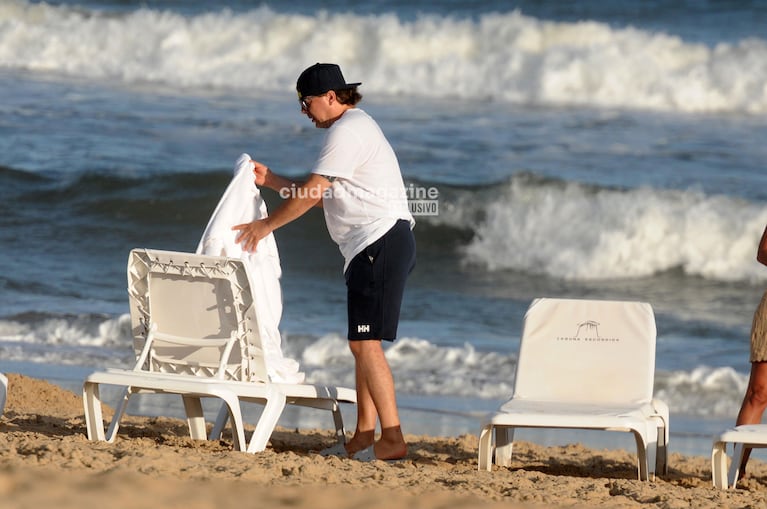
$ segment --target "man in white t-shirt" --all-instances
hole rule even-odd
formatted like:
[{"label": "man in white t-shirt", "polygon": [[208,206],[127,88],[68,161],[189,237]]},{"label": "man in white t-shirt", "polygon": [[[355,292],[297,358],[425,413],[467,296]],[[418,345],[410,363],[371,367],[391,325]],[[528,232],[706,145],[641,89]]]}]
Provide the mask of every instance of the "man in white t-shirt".
[{"label": "man in white t-shirt", "polygon": [[[377,123],[366,112],[355,107],[362,97],[356,89],[361,83],[346,83],[339,67],[334,64],[317,63],[304,71],[296,82],[301,111],[318,127],[328,130],[322,150],[306,182],[295,182],[272,172],[267,166],[255,161],[256,184],[279,192],[284,201],[268,218],[234,226],[240,233],[237,240],[248,251],[254,251],[259,241],[276,229],[299,217],[315,205],[323,207],[328,230],[344,257],[344,274],[347,286],[348,336],[350,348],[354,356],[357,397],[357,423],[354,435],[344,447],[335,447],[323,452],[365,460],[379,459],[387,460],[404,458],[408,451],[400,426],[393,377],[382,347],[382,340],[395,341],[406,278],[415,264],[414,220],[408,208],[406,191],[396,156]],[[376,424],[380,420],[381,438],[375,442]]]}]

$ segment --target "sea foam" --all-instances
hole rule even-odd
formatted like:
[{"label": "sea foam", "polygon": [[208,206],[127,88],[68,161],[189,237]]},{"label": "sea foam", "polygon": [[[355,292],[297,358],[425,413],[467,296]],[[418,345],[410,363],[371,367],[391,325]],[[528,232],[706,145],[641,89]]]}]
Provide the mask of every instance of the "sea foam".
[{"label": "sea foam", "polygon": [[[516,368],[518,338],[509,345],[507,351],[481,351],[468,343],[456,346],[444,346],[420,337],[404,337],[387,346],[386,354],[396,381],[398,393],[423,397],[474,398],[490,401],[502,401],[511,397]],[[59,366],[65,365],[96,369],[111,367],[130,368],[135,360],[130,333],[128,314],[110,318],[99,315],[87,316],[53,316],[39,318],[33,323],[10,319],[0,320],[0,356],[6,361],[20,361]],[[688,370],[656,371],[655,395],[670,405],[675,413],[713,417],[727,417],[735,415],[749,376],[728,367],[713,367],[702,365]],[[282,337],[285,354],[299,360],[308,382],[354,387],[354,362],[349,350],[347,340],[339,334],[329,334],[317,337]]]},{"label": "sea foam", "polygon": [[349,81],[363,81],[366,92],[487,99],[532,105],[608,107],[688,112],[738,112],[752,114],[767,113],[767,41],[757,37],[710,46],[685,41],[675,35],[630,28],[616,28],[593,20],[574,23],[543,21],[516,11],[461,18],[425,14],[408,21],[393,14],[361,15],[320,11],[313,15],[277,12],[265,6],[242,13],[222,10],[193,15],[143,8],[119,14],[14,0],[0,4],[0,67],[136,84],[159,84],[182,88],[254,90],[290,90],[300,69],[313,62],[333,60],[341,64]]},{"label": "sea foam", "polygon": [[[499,194],[481,205],[483,220],[474,223],[474,237],[463,250],[464,261],[493,270],[514,270],[575,280],[642,277],[673,269],[681,269],[685,274],[723,281],[765,281],[764,270],[755,260],[756,244],[767,222],[767,211],[760,204],[728,196],[710,195],[694,190],[664,190],[645,187],[630,189],[615,189],[562,181],[538,181],[519,174],[507,182]],[[461,225],[467,217],[476,215],[477,203],[464,205],[451,215],[454,224]]]}]

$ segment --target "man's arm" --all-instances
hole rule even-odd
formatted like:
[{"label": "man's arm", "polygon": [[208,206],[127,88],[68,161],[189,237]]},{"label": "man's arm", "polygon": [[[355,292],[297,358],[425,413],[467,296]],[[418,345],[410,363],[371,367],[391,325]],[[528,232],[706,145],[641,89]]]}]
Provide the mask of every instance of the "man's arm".
[{"label": "man's arm", "polygon": [[[304,182],[287,178],[273,172],[265,165],[257,161],[253,160],[255,166],[254,171],[256,186],[264,186],[277,192],[281,198],[285,199],[298,195],[298,189],[306,183]],[[314,206],[322,207],[322,200],[320,199]],[[326,177],[331,184],[334,179]]]},{"label": "man's arm", "polygon": [[[292,181],[276,175],[264,166],[262,185],[278,191],[285,199],[275,211],[267,218],[233,226],[232,230],[240,231],[235,241],[241,243],[244,250],[250,252],[255,251],[259,241],[275,230],[294,220],[322,201],[323,194],[332,184],[327,178],[313,173],[304,184],[298,185]],[[256,173],[256,183],[258,184],[260,177],[257,168]],[[288,191],[287,196],[284,191]]]},{"label": "man's arm", "polygon": [[255,182],[257,186],[265,186],[281,194],[281,196],[284,192],[283,189],[289,190],[301,184],[301,183],[276,174],[270,170],[267,166],[253,159],[254,167]]}]

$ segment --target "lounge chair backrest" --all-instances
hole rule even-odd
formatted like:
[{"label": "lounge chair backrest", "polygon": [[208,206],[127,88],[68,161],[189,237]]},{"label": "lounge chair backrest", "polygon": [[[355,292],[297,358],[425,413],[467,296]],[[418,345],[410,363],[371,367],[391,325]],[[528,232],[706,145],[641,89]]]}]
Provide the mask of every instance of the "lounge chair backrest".
[{"label": "lounge chair backrest", "polygon": [[[140,368],[148,371],[206,376],[245,381],[267,381],[267,374],[252,295],[249,288],[247,269],[239,259],[191,254],[182,254],[157,250],[135,249],[129,254],[128,269],[128,289],[134,348],[138,360],[149,333],[154,335],[153,343],[146,360]],[[173,338],[184,338],[185,341],[175,342]],[[205,343],[206,339],[211,342],[210,348]]]},{"label": "lounge chair backrest", "polygon": [[655,358],[656,326],[652,308],[648,303],[612,301],[558,299],[541,298],[534,300],[525,316],[514,388],[514,398],[599,405],[615,405],[648,402],[652,399]]}]

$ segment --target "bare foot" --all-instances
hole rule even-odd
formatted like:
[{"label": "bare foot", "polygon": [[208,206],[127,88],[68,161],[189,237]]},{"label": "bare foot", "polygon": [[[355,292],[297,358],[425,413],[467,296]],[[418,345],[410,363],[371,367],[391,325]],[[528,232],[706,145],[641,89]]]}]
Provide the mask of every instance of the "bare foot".
[{"label": "bare foot", "polygon": [[355,433],[351,439],[344,445],[350,456],[373,445],[375,438],[375,431],[363,431],[365,432],[355,431]]},{"label": "bare foot", "polygon": [[401,459],[407,455],[407,445],[405,441],[400,426],[382,429],[382,436],[375,444],[374,449],[376,458],[383,460]]},{"label": "bare foot", "polygon": [[386,442],[380,440],[374,444],[374,450],[376,458],[382,460],[395,460],[404,458],[407,454],[407,445],[404,441],[396,443]]}]

